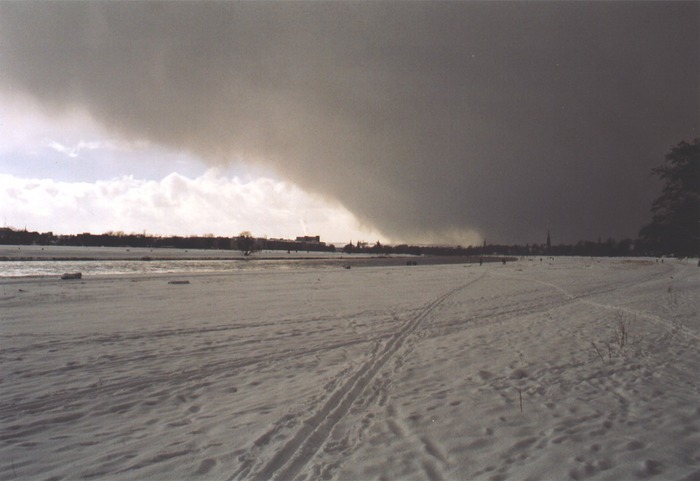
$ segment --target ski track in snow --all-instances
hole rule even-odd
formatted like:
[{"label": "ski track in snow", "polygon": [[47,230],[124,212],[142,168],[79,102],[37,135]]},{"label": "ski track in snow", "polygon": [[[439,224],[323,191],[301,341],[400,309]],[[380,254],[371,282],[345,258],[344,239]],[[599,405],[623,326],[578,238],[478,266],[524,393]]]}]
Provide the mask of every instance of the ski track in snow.
[{"label": "ski track in snow", "polygon": [[[374,378],[377,373],[402,346],[414,330],[448,297],[478,281],[486,274],[484,273],[477,279],[466,283],[441,295],[424,306],[419,313],[405,322],[401,328],[382,349],[378,351],[349,378],[329,399],[313,417],[305,421],[303,426],[291,440],[283,446],[267,464],[250,478],[259,481],[271,479],[292,480],[326,440],[332,429],[348,411],[356,399]],[[236,473],[232,479],[251,477],[244,469],[242,473]]]},{"label": "ski track in snow", "polygon": [[[271,480],[396,479],[440,481],[453,479],[504,480],[700,479],[700,380],[695,369],[700,359],[699,274],[690,264],[586,259],[559,259],[547,264],[523,261],[502,266],[427,266],[201,276],[191,277],[191,286],[167,286],[168,277],[95,278],[72,284],[46,280],[0,281],[0,437],[0,479],[184,479]],[[629,324],[629,345],[616,346],[613,334],[618,320]]]}]

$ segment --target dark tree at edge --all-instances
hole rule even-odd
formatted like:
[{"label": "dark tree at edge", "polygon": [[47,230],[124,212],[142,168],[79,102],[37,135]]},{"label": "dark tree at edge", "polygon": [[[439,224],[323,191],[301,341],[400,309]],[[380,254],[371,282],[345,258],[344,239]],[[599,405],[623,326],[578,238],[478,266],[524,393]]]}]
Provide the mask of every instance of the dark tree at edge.
[{"label": "dark tree at edge", "polygon": [[700,137],[691,143],[681,142],[666,155],[664,165],[652,169],[652,175],[658,176],[664,183],[661,194],[651,205],[652,222],[641,229],[640,237],[656,254],[673,254],[677,256],[687,256],[700,254]]}]

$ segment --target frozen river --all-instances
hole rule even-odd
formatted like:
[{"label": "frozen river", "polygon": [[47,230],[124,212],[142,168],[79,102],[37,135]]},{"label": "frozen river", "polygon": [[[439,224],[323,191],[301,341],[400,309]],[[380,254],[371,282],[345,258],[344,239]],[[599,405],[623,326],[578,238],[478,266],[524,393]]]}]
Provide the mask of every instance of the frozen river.
[{"label": "frozen river", "polygon": [[156,274],[175,273],[229,273],[244,270],[283,270],[293,268],[313,268],[336,267],[345,264],[361,265],[371,263],[397,264],[404,262],[401,257],[381,258],[373,256],[355,254],[349,257],[341,252],[312,252],[263,251],[247,257],[234,250],[208,250],[161,248],[118,248],[51,246],[0,246],[0,277],[16,277],[57,276],[69,272],[80,272],[85,276]]},{"label": "frozen river", "polygon": [[[51,246],[0,246],[0,277],[56,277],[65,273],[80,272],[85,276],[163,274],[228,273],[243,271],[338,268],[342,266],[358,267],[369,266],[393,266],[406,265],[407,259],[424,264],[464,264],[478,261],[476,257],[423,256],[355,254],[349,255],[342,252],[286,251],[259,251],[248,257],[235,250],[208,250],[161,248],[118,248]],[[500,257],[490,257],[485,261],[498,262]]]}]

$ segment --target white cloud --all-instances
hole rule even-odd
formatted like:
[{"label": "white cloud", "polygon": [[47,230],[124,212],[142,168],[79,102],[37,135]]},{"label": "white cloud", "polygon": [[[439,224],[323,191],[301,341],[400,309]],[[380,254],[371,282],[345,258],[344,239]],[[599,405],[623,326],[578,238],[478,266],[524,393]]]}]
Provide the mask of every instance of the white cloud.
[{"label": "white cloud", "polygon": [[247,229],[259,236],[292,238],[302,234],[319,235],[326,241],[341,242],[360,239],[370,241],[387,239],[374,231],[363,227],[351,213],[341,206],[309,194],[292,184],[272,178],[275,174],[239,161],[204,171],[202,162],[185,152],[173,152],[145,141],[127,140],[110,135],[82,111],[48,111],[39,107],[28,97],[0,94],[0,225],[59,233],[102,232],[116,230],[164,235],[199,235],[207,233],[230,236]]},{"label": "white cloud", "polygon": [[186,152],[177,152],[144,140],[123,138],[110,132],[95,122],[86,112],[78,110],[54,111],[41,108],[28,97],[0,92],[0,172],[26,178],[49,178],[71,182],[82,181],[94,182],[98,179],[118,177],[128,175],[151,180],[160,179],[175,170],[193,177],[201,174],[206,166],[200,160]]},{"label": "white cloud", "polygon": [[37,148],[43,145],[58,151],[63,150],[68,142],[76,144],[86,136],[94,139],[103,134],[101,130],[95,127],[94,121],[84,112],[75,110],[70,112],[53,112],[41,108],[32,100],[15,92],[9,95],[5,92],[0,92],[0,124],[2,131],[0,138],[0,154],[11,154]]},{"label": "white cloud", "polygon": [[245,229],[258,236],[291,238],[304,234],[320,235],[325,241],[336,242],[363,239],[369,241],[388,240],[376,232],[362,226],[352,214],[344,208],[307,193],[293,184],[264,177],[242,180],[237,177],[225,177],[213,168],[195,179],[174,172],[157,181],[138,179],[128,176],[93,182],[68,182],[49,179],[24,178],[0,173],[0,217],[5,225],[58,233],[102,232],[116,230],[164,235],[199,235],[207,233],[232,237]]},{"label": "white cloud", "polygon": [[71,158],[77,158],[82,150],[89,150],[112,149],[114,148],[111,144],[106,144],[100,141],[79,141],[72,145],[64,145],[57,141],[47,139],[45,142],[48,147]]}]

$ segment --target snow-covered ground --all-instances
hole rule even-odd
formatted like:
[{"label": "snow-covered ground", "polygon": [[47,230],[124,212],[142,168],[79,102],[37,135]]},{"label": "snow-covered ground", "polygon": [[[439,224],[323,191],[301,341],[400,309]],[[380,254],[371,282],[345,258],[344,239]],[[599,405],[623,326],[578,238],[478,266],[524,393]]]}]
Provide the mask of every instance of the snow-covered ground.
[{"label": "snow-covered ground", "polygon": [[[700,480],[700,270],[696,260],[604,259],[571,258],[540,262],[539,257],[506,264],[381,266],[347,269],[297,269],[211,274],[117,276],[65,281],[53,278],[0,279],[0,479],[183,479],[504,480],[627,479]],[[190,284],[168,284],[172,280],[188,280]]]}]

